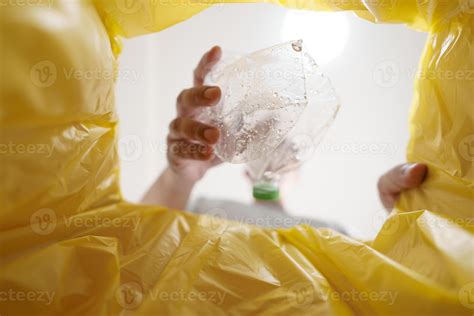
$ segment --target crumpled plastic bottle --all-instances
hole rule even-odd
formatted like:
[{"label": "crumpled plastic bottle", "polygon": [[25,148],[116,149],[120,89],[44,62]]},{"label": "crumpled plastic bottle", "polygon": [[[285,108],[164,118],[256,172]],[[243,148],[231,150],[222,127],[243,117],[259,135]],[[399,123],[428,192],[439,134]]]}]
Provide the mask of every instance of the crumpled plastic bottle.
[{"label": "crumpled plastic bottle", "polygon": [[310,158],[330,127],[338,112],[339,108],[339,101],[329,79],[322,72],[314,60],[306,51],[303,55],[303,62],[305,77],[307,105],[296,125],[286,136],[281,144],[274,150],[264,154],[261,158],[251,161],[247,163],[247,170],[253,183],[253,195],[256,199],[265,200],[275,200],[279,199],[279,182],[283,174],[296,169],[303,163]]},{"label": "crumpled plastic bottle", "polygon": [[222,97],[219,103],[213,107],[205,108],[200,114],[198,118],[202,121],[218,127],[221,131],[221,137],[215,148],[216,154],[221,160],[232,163],[243,163],[254,160],[275,150],[289,132],[293,129],[307,105],[304,63],[304,57],[301,40],[281,44],[268,48],[225,62],[219,63],[215,68],[206,78],[205,84],[219,86],[222,91]]},{"label": "crumpled plastic bottle", "polygon": [[223,96],[216,106],[203,109],[198,118],[202,121],[218,127],[221,131],[221,137],[215,148],[216,154],[221,160],[232,163],[247,163],[247,168],[254,183],[254,197],[261,199],[278,199],[278,181],[283,173],[297,168],[310,156],[325,134],[335,117],[339,108],[339,101],[329,79],[325,76],[309,53],[305,51],[302,40],[297,40],[284,43],[243,56],[228,56],[215,67],[206,78],[205,84],[220,86]]}]

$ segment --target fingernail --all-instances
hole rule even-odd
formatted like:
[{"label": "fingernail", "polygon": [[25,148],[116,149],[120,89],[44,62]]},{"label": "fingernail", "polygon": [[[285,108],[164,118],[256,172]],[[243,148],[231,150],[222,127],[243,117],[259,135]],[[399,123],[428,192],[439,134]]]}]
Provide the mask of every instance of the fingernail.
[{"label": "fingernail", "polygon": [[218,59],[220,56],[220,51],[221,51],[219,47],[218,46],[214,46],[209,52],[209,60],[212,61]]},{"label": "fingernail", "polygon": [[206,141],[207,141],[212,144],[217,142],[219,137],[219,131],[215,128],[209,128],[204,131],[203,135]]},{"label": "fingernail", "polygon": [[408,163],[403,166],[402,173],[405,175],[409,173],[417,164],[418,163]]},{"label": "fingernail", "polygon": [[210,87],[206,89],[205,89],[203,93],[204,97],[210,100],[217,98],[220,93],[220,92],[219,88],[215,87]]}]

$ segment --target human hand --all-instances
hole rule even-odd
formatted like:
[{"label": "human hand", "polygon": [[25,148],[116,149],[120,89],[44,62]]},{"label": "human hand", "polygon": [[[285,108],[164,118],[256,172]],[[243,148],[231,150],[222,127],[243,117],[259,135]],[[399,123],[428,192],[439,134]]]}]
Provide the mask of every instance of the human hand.
[{"label": "human hand", "polygon": [[216,105],[221,97],[221,90],[217,87],[203,86],[204,79],[207,74],[219,60],[221,56],[221,47],[215,46],[203,56],[194,72],[194,87],[182,91],[177,98],[177,117],[171,122],[167,139],[168,147],[167,156],[170,170],[183,181],[194,183],[200,180],[204,175],[208,169],[220,163],[220,160],[214,155],[213,146],[219,140],[220,134],[218,129],[200,122],[195,119],[195,117],[201,107],[212,106]]},{"label": "human hand", "polygon": [[407,163],[396,166],[380,177],[378,183],[378,190],[380,199],[382,203],[387,210],[391,210],[394,206],[399,197],[399,196],[402,191],[418,187],[424,180],[427,173],[427,166],[420,163]]}]

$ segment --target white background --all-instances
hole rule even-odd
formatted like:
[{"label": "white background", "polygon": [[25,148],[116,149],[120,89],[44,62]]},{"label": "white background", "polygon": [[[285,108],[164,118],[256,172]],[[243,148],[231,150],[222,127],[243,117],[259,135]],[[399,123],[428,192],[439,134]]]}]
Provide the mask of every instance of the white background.
[{"label": "white background", "polygon": [[[120,120],[120,149],[122,156],[122,191],[127,200],[138,201],[166,165],[165,152],[165,140],[169,123],[175,115],[175,99],[179,92],[192,84],[192,71],[203,53],[215,44],[232,53],[247,53],[276,44],[285,40],[302,38],[311,45],[311,52],[332,81],[341,101],[341,111],[323,143],[301,170],[299,180],[286,200],[288,211],[293,214],[312,216],[340,223],[357,237],[368,238],[374,235],[382,222],[384,214],[377,194],[376,185],[378,177],[389,168],[405,160],[405,149],[408,138],[408,114],[413,94],[413,81],[426,36],[401,25],[376,25],[361,19],[350,13],[304,13],[264,4],[233,4],[213,7],[189,20],[159,33],[125,41],[117,89],[117,101]],[[247,202],[251,201],[251,190],[240,165],[223,165],[210,171],[196,189],[192,197],[225,198]]]}]

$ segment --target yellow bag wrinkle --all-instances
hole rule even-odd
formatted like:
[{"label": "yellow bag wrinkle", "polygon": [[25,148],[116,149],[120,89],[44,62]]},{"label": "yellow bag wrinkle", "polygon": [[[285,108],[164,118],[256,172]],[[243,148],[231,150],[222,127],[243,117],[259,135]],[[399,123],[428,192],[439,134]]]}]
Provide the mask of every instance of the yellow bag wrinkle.
[{"label": "yellow bag wrinkle", "polygon": [[72,214],[121,200],[118,188],[118,160],[115,144],[116,115],[114,105],[114,76],[113,69],[115,61],[104,29],[94,7],[86,2],[56,1],[52,7],[46,6],[28,8],[20,7],[2,7],[2,78],[0,83],[2,88],[1,134],[4,154],[0,155],[2,183],[0,192],[3,210],[0,214],[0,226],[2,230],[25,226],[33,212],[44,206],[54,209],[56,213]]},{"label": "yellow bag wrinkle", "polygon": [[[430,174],[421,188],[403,193],[398,205],[373,242],[363,243],[329,230],[300,226],[290,229],[267,229],[154,206],[136,205],[123,201],[118,184],[117,123],[114,100],[114,84],[122,38],[156,32],[187,19],[208,7],[210,3],[148,1],[59,0],[26,7],[8,5],[0,6],[0,64],[0,206],[0,314],[12,315],[34,314],[43,315],[170,315],[471,315],[474,307],[470,296],[474,287],[473,188],[474,135],[472,102],[474,87],[470,74],[473,70],[473,17],[467,1],[266,1],[287,7],[320,10],[352,10],[358,15],[373,22],[404,23],[413,28],[430,32],[417,77],[410,121],[408,160],[428,163]],[[21,293],[37,299],[18,301]]]},{"label": "yellow bag wrinkle", "polygon": [[[88,302],[97,301],[95,308],[101,308],[106,304],[104,295],[107,290],[103,287],[108,287],[108,292],[112,292],[118,282],[117,275],[119,271],[118,261],[115,255],[116,240],[108,239],[103,237],[97,238],[89,236],[77,239],[72,239],[46,247],[39,252],[31,252],[18,256],[17,261],[2,263],[2,273],[5,277],[2,281],[2,290],[8,286],[8,290],[39,291],[47,294],[45,299],[53,303],[48,305],[40,301],[33,301],[28,304],[20,304],[16,301],[5,300],[3,295],[2,306],[2,312],[8,311],[23,315],[31,314],[33,308],[40,314],[57,314],[65,306],[60,306],[68,301],[77,304],[77,309],[84,309],[81,305],[86,304],[92,307]],[[55,292],[58,288],[62,289],[64,296],[58,301]],[[94,278],[101,278],[104,282],[94,284]],[[55,268],[50,268],[53,261]],[[73,310],[71,314],[75,314]]]},{"label": "yellow bag wrinkle", "polygon": [[209,7],[212,2],[200,1],[155,1],[141,0],[129,2],[125,1],[93,0],[102,16],[113,29],[111,33],[113,38],[116,34],[126,37],[131,37],[160,31],[171,26],[187,19]]},{"label": "yellow bag wrinkle", "polygon": [[463,219],[466,227],[472,230],[474,226],[471,222],[473,217],[474,179],[473,163],[474,159],[474,111],[472,105],[474,82],[474,62],[471,56],[473,38],[472,28],[474,23],[473,14],[462,14],[455,19],[438,24],[436,32],[431,34],[426,47],[424,57],[416,86],[416,97],[412,109],[410,121],[411,137],[407,152],[409,161],[423,161],[429,165],[429,174],[421,188],[403,193],[397,207],[404,210],[428,209],[450,217]]},{"label": "yellow bag wrinkle", "polygon": [[[295,228],[287,234],[291,241],[303,249],[306,256],[310,258],[314,264],[330,283],[337,284],[336,290],[346,294],[354,290],[358,293],[385,293],[392,294],[394,305],[388,301],[383,304],[376,302],[363,302],[359,300],[351,300],[347,302],[357,314],[366,315],[397,315],[403,312],[412,315],[426,315],[463,314],[463,309],[458,300],[457,290],[447,288],[441,284],[436,284],[433,279],[426,278],[408,267],[401,265],[373,249],[365,245],[335,233],[322,230],[315,230],[308,228]],[[410,253],[406,246],[404,250],[407,256],[417,257],[419,253]],[[337,244],[331,242],[335,238],[342,238],[347,240]],[[416,307],[409,299],[416,299]],[[382,230],[380,234],[387,233]]]},{"label": "yellow bag wrinkle", "polygon": [[[385,222],[384,227],[373,242],[371,246],[375,249],[391,259],[415,272],[449,288],[456,288],[457,284],[453,272],[446,268],[446,262],[436,247],[426,238],[423,230],[420,226],[419,218],[423,218],[424,211],[400,214],[399,216],[393,216]],[[408,248],[417,255],[407,256],[405,251]],[[429,223],[431,225],[438,225],[440,220]]]}]

